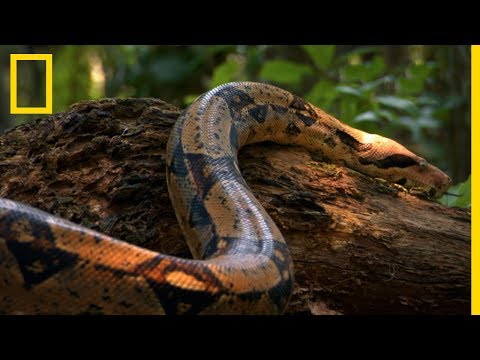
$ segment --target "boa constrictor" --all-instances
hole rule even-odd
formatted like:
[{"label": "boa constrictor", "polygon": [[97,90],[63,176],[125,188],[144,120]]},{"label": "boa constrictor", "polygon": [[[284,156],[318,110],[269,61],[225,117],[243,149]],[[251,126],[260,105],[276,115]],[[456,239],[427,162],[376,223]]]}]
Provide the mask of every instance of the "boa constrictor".
[{"label": "boa constrictor", "polygon": [[249,82],[238,82],[221,85],[197,98],[180,116],[171,133],[167,147],[167,178],[169,193],[180,225],[195,259],[185,259],[169,256],[129,244],[53,216],[40,210],[6,199],[0,199],[0,313],[35,314],[57,313],[178,314],[282,313],[288,304],[294,281],[292,260],[282,234],[246,184],[239,170],[237,152],[244,145],[269,140],[277,143],[301,145],[360,172],[411,188],[421,188],[431,196],[439,196],[449,188],[450,180],[447,175],[393,140],[351,128],[297,96],[271,85]]}]

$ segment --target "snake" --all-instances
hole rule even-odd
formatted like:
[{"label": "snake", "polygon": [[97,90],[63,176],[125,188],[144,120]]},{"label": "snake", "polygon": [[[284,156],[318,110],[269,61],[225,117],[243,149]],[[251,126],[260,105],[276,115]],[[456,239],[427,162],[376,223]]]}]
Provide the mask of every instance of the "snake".
[{"label": "snake", "polygon": [[288,145],[301,146],[332,161],[374,178],[380,178],[408,189],[420,189],[432,198],[438,197],[449,189],[452,180],[445,173],[392,139],[353,128],[291,92],[269,84],[253,82],[231,82],[219,86],[201,95],[181,112],[171,131],[166,148],[166,168],[168,192],[181,230],[192,254],[192,259],[171,256],[125,242],[76,224],[16,201],[0,198],[0,314],[283,314],[288,304],[294,287],[294,266],[289,250],[280,230],[252,192],[242,176],[237,157],[238,152],[244,145],[267,141]]}]

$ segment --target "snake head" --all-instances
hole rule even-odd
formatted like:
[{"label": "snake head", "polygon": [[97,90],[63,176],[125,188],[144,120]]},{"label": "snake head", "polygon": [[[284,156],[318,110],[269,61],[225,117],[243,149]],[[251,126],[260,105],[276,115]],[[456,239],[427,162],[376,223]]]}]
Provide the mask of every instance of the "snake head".
[{"label": "snake head", "polygon": [[413,153],[403,146],[395,141],[375,134],[367,134],[362,136],[362,143],[372,145],[366,150],[362,150],[362,154],[359,158],[359,162],[358,171],[364,171],[368,175],[381,178],[400,185],[408,189],[414,189],[425,194],[431,198],[438,198],[448,190],[452,183],[450,177],[442,171],[433,165],[428,163],[425,159]]},{"label": "snake head", "polygon": [[444,194],[449,189],[452,184],[452,181],[448,175],[436,167],[430,164],[424,158],[417,157],[418,160],[416,165],[411,166],[401,169],[401,178],[397,179],[395,182],[410,189],[423,192],[431,198],[438,198]]}]

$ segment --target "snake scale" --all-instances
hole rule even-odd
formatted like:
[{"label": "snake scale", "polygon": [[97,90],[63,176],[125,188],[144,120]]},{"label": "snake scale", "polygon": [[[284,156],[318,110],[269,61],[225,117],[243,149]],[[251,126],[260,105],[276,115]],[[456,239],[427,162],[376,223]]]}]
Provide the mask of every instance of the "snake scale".
[{"label": "snake scale", "polygon": [[15,201],[0,198],[0,314],[240,314],[245,313],[276,314],[284,312],[292,292],[294,281],[292,260],[282,234],[248,187],[239,170],[237,153],[243,145],[269,140],[281,144],[299,145],[369,176],[381,178],[408,188],[420,188],[432,197],[437,197],[447,190],[451,182],[447,175],[393,140],[351,128],[303,99],[273,85],[250,82],[236,82],[219,86],[197,98],[180,116],[173,128],[167,146],[167,185],[175,212],[194,259],[184,259],[163,254],[132,245],[67,221]]}]

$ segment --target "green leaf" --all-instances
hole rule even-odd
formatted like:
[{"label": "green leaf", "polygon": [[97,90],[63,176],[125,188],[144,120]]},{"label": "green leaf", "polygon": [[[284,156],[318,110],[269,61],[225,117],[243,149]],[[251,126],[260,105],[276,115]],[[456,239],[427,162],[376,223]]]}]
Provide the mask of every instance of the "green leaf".
[{"label": "green leaf", "polygon": [[315,84],[306,96],[305,95],[306,100],[324,109],[329,109],[334,100],[337,98],[338,94],[336,89],[336,85],[332,82],[325,80],[321,80]]},{"label": "green leaf", "polygon": [[440,106],[443,101],[444,100],[437,95],[433,94],[424,93],[417,97],[416,101],[419,106],[427,105],[436,107]]},{"label": "green leaf", "polygon": [[384,60],[382,56],[375,56],[372,61],[368,64],[368,80],[372,80],[379,76],[383,73],[385,69],[385,65]]},{"label": "green leaf", "polygon": [[323,70],[327,69],[331,65],[333,57],[335,53],[335,49],[336,49],[335,45],[304,45],[303,47],[310,57],[315,64],[318,69]]},{"label": "green leaf", "polygon": [[399,97],[388,95],[386,96],[377,96],[376,99],[379,103],[385,106],[393,108],[404,111],[410,114],[414,114],[418,112],[418,110],[414,103],[412,101],[404,99]]},{"label": "green leaf", "polygon": [[242,67],[240,63],[234,58],[229,58],[215,68],[210,82],[210,88],[213,88],[217,86],[237,79]]},{"label": "green leaf", "polygon": [[429,77],[435,67],[435,65],[431,63],[424,63],[422,64],[416,64],[408,68],[407,71],[411,73],[412,78],[418,78],[422,80],[422,81]]},{"label": "green leaf", "polygon": [[350,81],[367,80],[365,75],[367,71],[367,70],[366,66],[362,64],[357,64],[359,65],[350,65],[343,67],[342,72],[342,76],[344,81]]},{"label": "green leaf", "polygon": [[405,95],[416,95],[423,91],[424,85],[424,81],[423,79],[414,77],[415,78],[402,78],[398,79],[399,91],[400,94]]},{"label": "green leaf", "polygon": [[410,116],[401,116],[399,117],[398,118],[398,124],[409,130],[411,132],[413,141],[418,143],[421,139],[421,129],[418,122]]},{"label": "green leaf", "polygon": [[437,129],[439,128],[441,124],[439,120],[434,117],[434,108],[430,106],[425,106],[421,108],[420,115],[416,120],[418,124],[421,128],[432,129]]},{"label": "green leaf", "polygon": [[300,84],[304,76],[311,75],[313,71],[310,66],[284,60],[271,60],[265,62],[260,72],[260,77],[264,79],[284,84],[295,85]]},{"label": "green leaf", "polygon": [[417,120],[419,127],[426,129],[437,129],[441,126],[440,125],[439,121],[432,117],[428,116],[422,116],[417,119]]},{"label": "green leaf", "polygon": [[399,93],[404,95],[408,95],[415,96],[420,94],[424,89],[426,81],[431,74],[435,66],[430,63],[426,63],[422,64],[414,64],[409,66],[404,70],[407,76],[399,79]]},{"label": "green leaf", "polygon": [[356,122],[369,122],[367,121],[374,122],[378,122],[379,120],[379,118],[377,114],[373,111],[368,111],[357,115],[358,116],[355,116],[353,120]]},{"label": "green leaf", "polygon": [[352,98],[346,98],[346,97],[340,100],[340,114],[339,119],[348,124],[351,124],[353,119],[358,112],[358,101]]},{"label": "green leaf", "polygon": [[189,95],[185,95],[183,98],[183,105],[186,106],[187,106],[194,102],[199,96],[200,95],[190,94]]},{"label": "green leaf", "polygon": [[392,112],[388,110],[384,109],[380,109],[379,111],[378,109],[378,115],[383,118],[389,121],[390,122],[394,122],[396,119],[396,115]]},{"label": "green leaf", "polygon": [[366,82],[371,81],[380,76],[384,72],[385,68],[384,59],[380,56],[375,56],[372,61],[364,63],[352,65],[345,66],[342,70],[342,75],[345,81],[361,81]]},{"label": "green leaf", "polygon": [[361,85],[359,89],[362,93],[367,93],[371,92],[376,89],[380,86],[387,84],[390,82],[394,82],[396,78],[392,75],[386,75],[388,76],[383,76],[375,80],[367,82]]},{"label": "green leaf", "polygon": [[448,190],[448,194],[443,195],[438,201],[443,204],[451,207],[455,207],[466,208],[471,207],[471,174],[465,182],[457,184],[453,186]]},{"label": "green leaf", "polygon": [[350,95],[358,97],[362,97],[364,95],[359,90],[353,87],[344,85],[339,85],[341,86],[337,86],[336,89],[340,94]]}]

